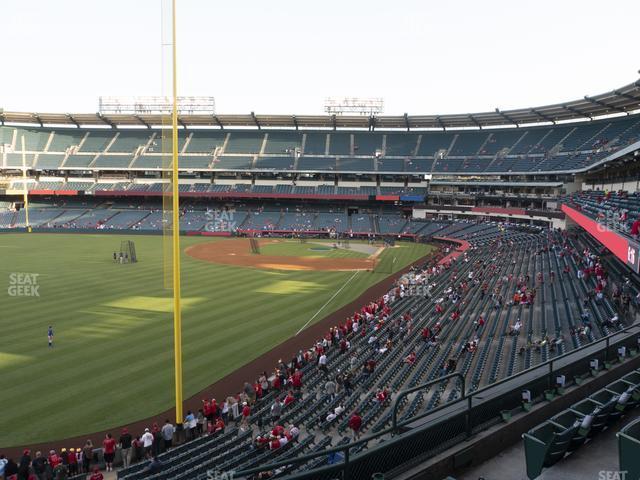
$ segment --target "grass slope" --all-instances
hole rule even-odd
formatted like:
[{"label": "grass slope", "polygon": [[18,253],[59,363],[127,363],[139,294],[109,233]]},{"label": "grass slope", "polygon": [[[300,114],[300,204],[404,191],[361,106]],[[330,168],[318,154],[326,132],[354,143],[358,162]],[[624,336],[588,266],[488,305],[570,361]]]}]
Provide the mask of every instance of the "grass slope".
[{"label": "grass slope", "polygon": [[[58,439],[106,429],[159,413],[170,407],[173,401],[172,316],[169,292],[163,289],[162,241],[160,236],[44,234],[0,234],[0,326],[3,341],[0,347],[0,380],[3,410],[0,422],[0,446],[5,447]],[[183,346],[185,399],[290,337],[352,276],[352,272],[271,271],[211,264],[183,255]],[[387,274],[359,272],[317,318],[315,322],[351,301]],[[8,294],[9,275],[17,272],[38,273],[39,297],[13,297]],[[122,239],[134,239],[140,262],[135,265],[116,265],[109,258]],[[430,246],[403,244],[394,250],[396,271],[427,253]],[[48,324],[55,326],[55,348],[47,349],[46,334]],[[209,240],[184,236],[182,247]]]}]

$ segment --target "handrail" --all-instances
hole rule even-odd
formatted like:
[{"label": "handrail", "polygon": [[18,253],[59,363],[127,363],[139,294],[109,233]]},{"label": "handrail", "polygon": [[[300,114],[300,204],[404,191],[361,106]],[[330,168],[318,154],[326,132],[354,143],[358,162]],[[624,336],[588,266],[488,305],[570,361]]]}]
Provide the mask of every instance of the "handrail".
[{"label": "handrail", "polygon": [[[453,373],[446,375],[411,388],[402,390],[394,400],[392,407],[392,432],[396,433],[398,425],[397,424],[397,411],[400,399],[405,397],[409,394],[419,390],[425,389],[430,386],[450,379],[456,377],[460,378],[462,386],[462,392],[461,397],[456,401],[463,401],[466,397],[465,377],[459,372],[453,372]],[[432,411],[429,413],[433,413],[433,409]]]},{"label": "handrail", "polygon": [[[480,394],[498,388],[502,385],[526,374],[548,367],[550,376],[554,372],[553,367],[554,363],[561,359],[567,358],[595,345],[605,343],[604,348],[598,349],[596,353],[606,352],[610,347],[612,338],[640,329],[640,323],[634,323],[628,327],[554,358],[470,393],[466,391],[464,378],[459,372],[455,372],[418,386],[400,392],[393,405],[392,418],[392,426],[376,433],[371,434],[351,443],[281,461],[244,470],[234,473],[238,477],[301,463],[334,453],[342,452],[344,460],[341,467],[337,464],[335,468],[342,468],[344,472],[349,469],[350,457],[349,450],[363,444],[388,434],[394,435],[399,427],[434,414],[441,410],[454,408],[466,400],[467,407],[457,415],[464,414],[467,420],[467,436],[470,436],[469,414],[472,407],[472,400]],[[463,385],[461,398],[448,402],[421,414],[400,422],[395,417],[398,398],[412,392],[454,377],[462,377]],[[636,334],[627,335],[615,340],[624,341]],[[482,400],[488,399],[486,395]]]}]

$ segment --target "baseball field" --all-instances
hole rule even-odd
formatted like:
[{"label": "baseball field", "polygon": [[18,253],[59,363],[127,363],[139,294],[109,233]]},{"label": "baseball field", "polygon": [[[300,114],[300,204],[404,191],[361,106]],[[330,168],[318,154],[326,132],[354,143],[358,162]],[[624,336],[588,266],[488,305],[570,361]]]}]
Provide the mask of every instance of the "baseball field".
[{"label": "baseball field", "polygon": [[[130,235],[48,234],[0,234],[0,333],[0,387],[2,402],[0,421],[0,448],[52,441],[107,429],[158,414],[173,406],[173,333],[171,292],[164,289],[162,242],[161,236]],[[182,237],[183,346],[185,399],[191,396],[357,298],[371,286],[428,253],[432,246],[401,242],[387,249],[353,242],[345,249],[320,241],[261,241],[260,255],[250,253],[247,239],[215,239],[199,237]],[[121,265],[113,261],[113,252],[119,249],[121,240],[134,240],[139,263]],[[54,331],[54,347],[47,346],[47,329],[50,324]]]}]

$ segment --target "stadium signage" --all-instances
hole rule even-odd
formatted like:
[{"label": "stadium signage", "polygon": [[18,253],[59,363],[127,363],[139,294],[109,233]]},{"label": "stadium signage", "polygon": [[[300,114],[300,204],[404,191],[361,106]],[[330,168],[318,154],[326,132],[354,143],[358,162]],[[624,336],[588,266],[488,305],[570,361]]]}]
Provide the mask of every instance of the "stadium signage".
[{"label": "stadium signage", "polygon": [[39,274],[35,273],[24,273],[14,272],[9,274],[9,280],[8,295],[12,297],[39,297],[39,289],[38,278]]},{"label": "stadium signage", "polygon": [[569,219],[576,223],[583,228],[617,257],[636,273],[640,273],[640,244],[637,242],[588,217],[580,212],[566,205],[562,205],[561,209]]},{"label": "stadium signage", "polygon": [[205,215],[207,222],[205,226],[205,231],[210,232],[233,232],[237,230],[237,222],[235,219],[235,209],[216,209],[212,210],[208,210]]}]

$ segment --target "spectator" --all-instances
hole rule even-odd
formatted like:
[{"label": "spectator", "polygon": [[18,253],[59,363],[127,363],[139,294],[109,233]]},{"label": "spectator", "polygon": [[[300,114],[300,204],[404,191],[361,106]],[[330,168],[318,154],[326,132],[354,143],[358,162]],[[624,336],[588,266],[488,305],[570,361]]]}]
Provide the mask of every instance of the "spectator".
[{"label": "spectator", "polygon": [[277,423],[281,417],[283,406],[278,397],[276,397],[273,404],[272,405],[270,411],[271,415],[271,419],[272,421]]},{"label": "spectator", "polygon": [[83,471],[87,474],[90,470],[90,466],[93,460],[93,446],[92,442],[89,438],[82,449],[83,467]]},{"label": "spectator", "polygon": [[325,384],[325,394],[329,396],[331,396],[330,397],[332,401],[335,397],[337,388],[336,382],[331,379],[329,379]]},{"label": "spectator", "polygon": [[[34,458],[32,462],[32,467],[35,474],[39,480],[47,480],[47,468],[48,464],[47,460],[40,451],[37,451]],[[0,478],[4,478],[1,471],[0,472]]]},{"label": "spectator", "polygon": [[241,416],[242,414],[241,427],[241,428],[246,429],[249,427],[249,418],[251,414],[251,410],[247,402],[243,402],[243,406]]},{"label": "spectator", "polygon": [[200,409],[199,411],[198,409],[197,420],[197,430],[198,436],[200,436],[205,432],[207,420],[202,409]]},{"label": "spectator", "polygon": [[78,457],[80,449],[69,448],[68,457],[68,468],[70,476],[74,476],[78,474]]},{"label": "spectator", "polygon": [[142,435],[141,439],[143,450],[143,454],[145,458],[149,458],[151,454],[154,440],[154,435],[150,432],[149,428],[145,428],[144,434]]},{"label": "spectator", "polygon": [[195,438],[195,429],[197,421],[195,416],[190,409],[187,414],[184,420],[185,435],[187,442]]},{"label": "spectator", "polygon": [[122,430],[119,441],[123,463],[123,467],[126,468],[130,465],[131,461],[131,455],[132,437],[128,430],[126,426]]},{"label": "spectator", "polygon": [[161,461],[159,460],[157,456],[154,456],[147,466],[143,469],[144,474],[149,475],[153,475],[158,473],[162,471],[163,465]]},{"label": "spectator", "polygon": [[6,479],[9,480],[16,479],[18,474],[19,468],[17,464],[15,463],[13,459],[9,458],[7,461],[6,465],[4,467],[4,474]]},{"label": "spectator", "polygon": [[362,419],[356,410],[349,420],[348,425],[352,431],[353,437],[353,441],[358,440],[361,427],[362,423]]},{"label": "spectator", "polygon": [[171,449],[172,445],[173,437],[175,432],[175,428],[167,418],[161,430],[165,450]]},{"label": "spectator", "polygon": [[95,466],[93,470],[93,474],[91,475],[90,480],[104,480],[104,478],[98,466]]},{"label": "spectator", "polygon": [[116,441],[112,437],[111,433],[107,433],[105,438],[103,442],[104,460],[106,465],[106,472],[112,471],[113,467],[113,462],[115,455],[116,445]]},{"label": "spectator", "polygon": [[29,449],[25,449],[19,463],[19,470],[18,474],[19,480],[28,480],[29,474],[29,470],[31,462],[31,453]]}]

